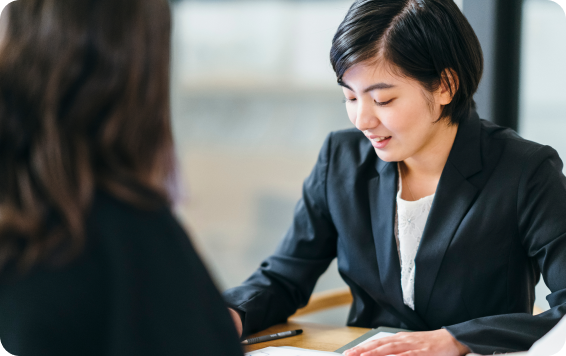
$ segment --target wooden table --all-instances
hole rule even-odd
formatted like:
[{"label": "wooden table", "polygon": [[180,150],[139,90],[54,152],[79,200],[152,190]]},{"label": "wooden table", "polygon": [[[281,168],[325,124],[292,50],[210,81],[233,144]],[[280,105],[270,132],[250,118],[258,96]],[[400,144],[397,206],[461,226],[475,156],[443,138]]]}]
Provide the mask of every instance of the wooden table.
[{"label": "wooden table", "polygon": [[295,336],[272,341],[245,346],[245,352],[252,351],[271,346],[291,346],[308,349],[323,351],[334,351],[357,338],[372,329],[353,327],[341,327],[310,323],[291,321],[283,324],[276,325],[256,334],[248,336],[249,338],[292,330],[303,329],[303,334]]}]

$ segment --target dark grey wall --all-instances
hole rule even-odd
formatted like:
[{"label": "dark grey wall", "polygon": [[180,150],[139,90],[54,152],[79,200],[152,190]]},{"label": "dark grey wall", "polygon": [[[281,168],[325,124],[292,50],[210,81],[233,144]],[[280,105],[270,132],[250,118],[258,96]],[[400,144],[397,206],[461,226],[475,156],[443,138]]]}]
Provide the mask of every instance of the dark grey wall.
[{"label": "dark grey wall", "polygon": [[464,0],[463,7],[464,14],[467,18],[477,35],[483,50],[485,63],[484,72],[481,83],[475,98],[478,108],[478,113],[482,118],[493,121],[493,110],[494,70],[495,47],[496,13],[496,1],[492,0]]},{"label": "dark grey wall", "polygon": [[485,62],[484,75],[476,97],[476,101],[478,105],[478,112],[481,117],[510,128],[518,130],[519,114],[519,100],[521,45],[521,35],[523,0],[464,0],[463,7],[464,13],[477,34],[483,49]]}]

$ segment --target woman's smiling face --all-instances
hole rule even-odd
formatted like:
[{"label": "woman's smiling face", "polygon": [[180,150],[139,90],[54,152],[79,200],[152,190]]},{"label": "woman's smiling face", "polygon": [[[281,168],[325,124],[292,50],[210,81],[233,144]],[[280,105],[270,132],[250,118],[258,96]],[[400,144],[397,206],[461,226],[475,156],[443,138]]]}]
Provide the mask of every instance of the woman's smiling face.
[{"label": "woman's smiling face", "polygon": [[340,82],[346,99],[346,106],[349,118],[354,125],[370,140],[379,158],[387,162],[403,161],[409,158],[416,158],[427,152],[432,152],[435,145],[441,142],[441,137],[446,130],[449,121],[445,119],[436,122],[441,114],[443,105],[449,104],[452,98],[443,85],[434,93],[427,92],[418,81],[396,75],[394,70],[384,64],[380,65],[361,63],[347,69]]}]

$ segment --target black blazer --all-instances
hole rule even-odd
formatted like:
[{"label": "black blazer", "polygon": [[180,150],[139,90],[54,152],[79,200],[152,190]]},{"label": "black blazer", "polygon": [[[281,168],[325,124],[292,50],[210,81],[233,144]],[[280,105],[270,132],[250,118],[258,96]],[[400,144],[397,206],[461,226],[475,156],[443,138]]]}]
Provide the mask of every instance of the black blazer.
[{"label": "black blazer", "polygon": [[173,356],[206,355],[243,355],[231,318],[221,297],[183,230],[167,208],[149,211],[137,209],[104,193],[98,193],[87,221],[87,245],[80,258],[62,268],[54,269],[42,267],[23,277],[4,272],[0,276],[0,340],[8,352],[20,356],[140,356],[169,355]]},{"label": "black blazer", "polygon": [[[304,183],[303,196],[296,207],[293,224],[277,249],[243,285],[224,292],[225,301],[243,314],[245,334],[255,332],[285,319],[307,303],[317,279],[337,256],[339,272],[355,298],[346,324],[363,327],[390,326],[420,331],[444,328],[473,351],[483,354],[524,350],[553,327],[566,312],[566,179],[562,173],[562,163],[555,150],[520,138],[515,132],[482,120],[475,114],[461,120],[454,144],[441,176],[416,258],[415,311],[403,304],[399,259],[394,232],[398,171],[396,162],[387,163],[379,159],[369,141],[362,133],[354,129],[331,133],[326,140],[313,171]],[[541,272],[552,293],[548,298],[552,309],[538,316],[532,316],[535,286]]]}]

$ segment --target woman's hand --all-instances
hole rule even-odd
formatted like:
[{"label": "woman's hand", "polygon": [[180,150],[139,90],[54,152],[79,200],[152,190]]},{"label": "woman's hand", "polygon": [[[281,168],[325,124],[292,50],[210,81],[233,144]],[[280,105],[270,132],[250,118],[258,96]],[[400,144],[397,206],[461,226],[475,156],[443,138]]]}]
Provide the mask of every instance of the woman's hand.
[{"label": "woman's hand", "polygon": [[343,355],[350,356],[386,356],[390,355],[411,356],[457,356],[464,355],[470,352],[469,348],[458,342],[446,329],[424,332],[400,333],[384,338],[371,341],[346,351]]},{"label": "woman's hand", "polygon": [[243,336],[242,335],[243,330],[243,326],[242,321],[238,313],[234,310],[230,308],[228,308],[228,310],[232,318],[234,323],[239,337]]}]

